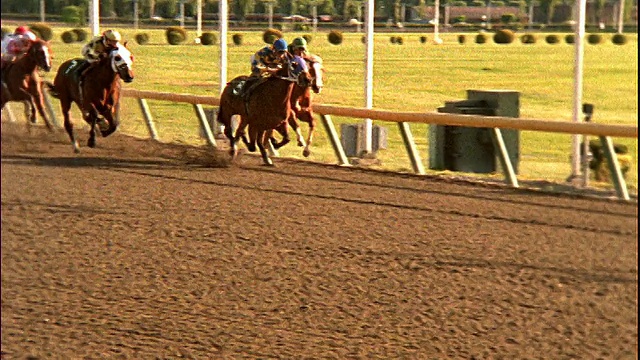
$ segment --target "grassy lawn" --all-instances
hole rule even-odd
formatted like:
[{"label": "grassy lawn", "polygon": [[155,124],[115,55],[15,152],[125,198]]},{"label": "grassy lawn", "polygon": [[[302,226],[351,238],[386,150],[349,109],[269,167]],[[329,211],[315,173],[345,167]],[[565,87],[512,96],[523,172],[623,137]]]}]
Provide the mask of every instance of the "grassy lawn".
[{"label": "grassy lawn", "polygon": [[[432,33],[375,34],[373,108],[417,112],[434,112],[447,101],[465,99],[467,89],[492,90],[514,90],[520,92],[520,117],[571,121],[573,104],[574,47],[563,43],[552,45],[544,43],[544,34],[539,34],[538,44],[524,46],[519,41],[506,45],[472,43],[474,34],[467,34],[467,43],[463,45],[457,43],[457,33],[441,33],[444,45],[422,44],[419,39],[422,34],[432,40]],[[117,28],[130,43],[130,47],[135,56],[136,79],[125,87],[143,90],[217,96],[219,88],[219,48],[194,44],[195,31],[189,31],[190,39],[187,45],[167,46],[163,30],[138,30]],[[601,45],[585,45],[583,101],[595,104],[593,121],[598,123],[635,125],[638,121],[638,57],[637,34],[628,34],[629,42],[623,46],[613,45],[610,40],[611,34],[603,34],[605,41]],[[329,44],[325,33],[318,32],[309,44],[311,51],[323,57],[327,79],[323,93],[315,98],[317,103],[364,107],[364,47],[361,33],[345,33],[344,42],[338,46]],[[520,138],[521,154],[519,178],[563,181],[570,173],[571,135],[523,131]],[[197,121],[191,105],[148,101],[161,140],[201,144]],[[229,35],[228,64],[228,79],[249,73],[249,56],[263,45],[261,32],[237,32],[231,31]],[[377,153],[382,169],[411,172],[411,165],[395,123],[373,122],[388,129],[388,148]],[[123,121],[121,132],[148,137],[139,107],[134,99],[123,99],[121,117]],[[58,65],[66,59],[80,55],[81,43],[64,44],[59,36],[67,28],[54,28],[54,70],[46,77],[52,81]],[[311,161],[335,163],[336,158],[320,123]],[[632,160],[632,167],[627,176],[628,186],[637,190],[637,139],[614,139],[615,143],[627,144]],[[411,125],[412,131],[426,169],[428,164],[427,125]],[[280,150],[282,156],[302,158],[301,149],[292,144]],[[138,31],[150,34],[150,45],[137,45],[133,39]],[[240,46],[233,45],[231,35],[241,33],[245,42]],[[341,123],[354,123],[361,120],[333,117],[338,130]],[[390,36],[403,36],[404,45],[391,44]],[[307,33],[287,32],[287,41]],[[79,120],[77,111],[73,116]]]}]

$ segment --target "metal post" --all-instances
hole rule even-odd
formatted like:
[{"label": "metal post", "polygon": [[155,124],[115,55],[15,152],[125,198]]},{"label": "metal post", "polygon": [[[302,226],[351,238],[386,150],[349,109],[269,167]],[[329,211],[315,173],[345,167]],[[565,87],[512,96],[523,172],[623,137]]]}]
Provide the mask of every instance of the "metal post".
[{"label": "metal post", "polygon": [[184,8],[185,2],[184,0],[180,0],[179,4],[180,20],[180,27],[183,28],[184,28],[184,22],[185,18],[184,13]]},{"label": "metal post", "polygon": [[[587,135],[583,135],[582,154],[582,164],[583,186],[588,188],[589,180],[589,164],[591,159],[590,152],[589,141]],[[594,108],[592,104],[585,103],[583,106],[583,112],[585,116],[584,122],[590,122],[592,117]]]},{"label": "metal post", "polygon": [[44,23],[45,21],[45,0],[40,0],[40,21]]},{"label": "metal post", "polygon": [[498,128],[491,128],[491,136],[494,146],[498,151],[498,157],[500,161],[501,165],[507,181],[512,187],[517,188],[519,187],[518,181],[516,175],[503,138],[501,130]]},{"label": "metal post", "polygon": [[158,140],[158,137],[148,105],[145,99],[144,99],[139,98],[138,101],[144,117],[150,136],[153,140]]},{"label": "metal post", "polygon": [[329,138],[333,147],[339,162],[339,164],[345,166],[350,165],[348,158],[345,153],[334,125],[329,115],[321,114],[321,118],[326,131]]},{"label": "metal post", "polygon": [[619,10],[618,21],[618,28],[617,32],[620,34],[622,34],[624,29],[624,4],[625,0],[620,0]]},{"label": "metal post", "polygon": [[58,123],[56,115],[52,105],[47,91],[43,91],[43,95],[46,109],[51,120],[53,125],[56,127],[60,127],[60,124]]},{"label": "metal post", "polygon": [[133,0],[133,17],[134,15],[133,21],[133,25],[136,30],[139,28],[139,24],[138,7],[138,0]]},{"label": "metal post", "polygon": [[415,173],[422,175],[425,174],[424,167],[418,151],[415,144],[410,128],[409,123],[405,122],[398,122],[398,126],[401,134],[413,167]]},{"label": "metal post", "polygon": [[6,111],[6,115],[9,120],[9,122],[14,122],[16,121],[14,116],[13,113],[13,112],[9,103],[7,103],[3,109],[1,110]]},{"label": "metal post", "polygon": [[602,148],[608,164],[611,175],[611,178],[617,191],[618,197],[626,201],[630,200],[627,188],[626,183],[622,174],[618,160],[614,148],[613,143],[610,137],[600,136],[600,140],[602,144]]},{"label": "metal post", "polygon": [[312,5],[312,19],[313,31],[314,33],[317,32],[318,17],[317,16],[317,3],[314,1]]},{"label": "metal post", "polygon": [[201,128],[209,145],[214,148],[217,148],[217,145],[213,135],[205,114],[201,104],[193,104],[194,109],[198,118]]}]

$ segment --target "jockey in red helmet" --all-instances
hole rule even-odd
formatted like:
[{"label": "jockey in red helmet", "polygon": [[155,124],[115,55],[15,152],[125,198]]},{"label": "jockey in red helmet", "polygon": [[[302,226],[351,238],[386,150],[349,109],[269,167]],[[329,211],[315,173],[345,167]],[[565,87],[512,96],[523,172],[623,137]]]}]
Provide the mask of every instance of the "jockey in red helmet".
[{"label": "jockey in red helmet", "polygon": [[36,40],[35,34],[29,30],[29,28],[25,26],[20,26],[15,29],[13,34],[8,35],[2,39],[2,69],[9,63],[14,61],[24,55],[31,45],[32,41]]}]

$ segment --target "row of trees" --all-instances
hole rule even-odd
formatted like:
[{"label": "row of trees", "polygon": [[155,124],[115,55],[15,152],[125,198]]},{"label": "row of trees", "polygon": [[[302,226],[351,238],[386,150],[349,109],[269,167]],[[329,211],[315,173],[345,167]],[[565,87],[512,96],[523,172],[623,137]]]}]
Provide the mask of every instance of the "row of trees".
[{"label": "row of trees", "polygon": [[[295,14],[310,16],[315,5],[318,14],[323,14],[341,17],[345,19],[356,18],[362,18],[364,0],[229,0],[229,9],[238,19],[243,20],[247,14],[255,13],[266,14],[271,3],[275,12],[283,14]],[[196,0],[100,0],[100,13],[102,17],[127,18],[133,17],[133,2],[138,1],[139,17],[144,18],[151,18],[155,16],[172,19],[179,13],[179,2],[184,2],[186,16],[196,16]],[[89,8],[90,0],[1,0],[2,13],[14,13],[39,14],[44,1],[44,7],[47,14],[63,15],[66,7],[73,6],[85,10]],[[416,14],[426,14],[426,6],[433,6],[435,0],[375,0],[375,16],[398,22],[402,17],[401,11],[402,7],[414,9]],[[526,9],[533,2],[535,6],[540,8],[545,12],[548,24],[552,21],[554,9],[560,5],[573,5],[574,0],[512,0],[509,5],[519,4]],[[625,20],[629,20],[632,9],[637,5],[637,0],[587,0],[597,11],[602,11],[608,3],[617,4],[624,1]],[[217,0],[203,0],[203,13],[217,13],[219,4]],[[439,4],[459,3],[459,0],[441,0]],[[492,0],[480,0],[486,2]]]}]

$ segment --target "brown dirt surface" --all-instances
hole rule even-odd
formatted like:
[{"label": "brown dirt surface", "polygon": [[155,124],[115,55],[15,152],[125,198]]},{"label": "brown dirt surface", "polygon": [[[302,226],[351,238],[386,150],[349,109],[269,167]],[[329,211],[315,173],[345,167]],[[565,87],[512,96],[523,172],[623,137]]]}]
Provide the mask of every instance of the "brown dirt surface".
[{"label": "brown dirt surface", "polygon": [[[517,189],[428,176],[405,175],[280,159],[274,168],[261,166],[260,157],[244,155],[237,164],[229,164],[225,155],[202,148],[156,143],[115,134],[98,140],[98,147],[74,155],[65,134],[2,122],[2,359],[375,359],[638,359],[637,204]],[[81,130],[82,146],[87,134]]]}]

